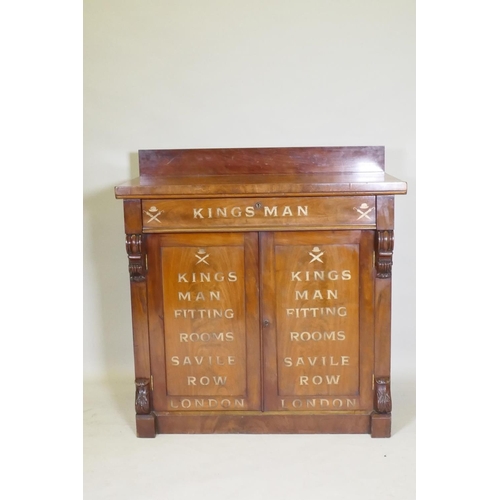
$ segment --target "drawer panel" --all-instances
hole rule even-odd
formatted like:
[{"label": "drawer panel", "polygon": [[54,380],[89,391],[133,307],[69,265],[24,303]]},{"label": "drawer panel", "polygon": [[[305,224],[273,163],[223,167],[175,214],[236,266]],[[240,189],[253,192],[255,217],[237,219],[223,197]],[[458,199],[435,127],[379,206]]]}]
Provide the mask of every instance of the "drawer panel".
[{"label": "drawer panel", "polygon": [[376,224],[375,196],[354,196],[350,197],[336,197],[250,198],[242,198],[190,200],[143,200],[143,230],[150,233],[159,232],[223,231],[243,231],[259,229],[286,230],[309,229],[367,229],[374,228]]}]

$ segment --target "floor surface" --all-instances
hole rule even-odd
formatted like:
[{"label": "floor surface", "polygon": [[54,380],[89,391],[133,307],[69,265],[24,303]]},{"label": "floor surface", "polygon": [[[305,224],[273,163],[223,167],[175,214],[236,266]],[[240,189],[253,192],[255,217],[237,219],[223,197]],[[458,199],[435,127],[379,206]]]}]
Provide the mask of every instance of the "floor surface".
[{"label": "floor surface", "polygon": [[132,380],[93,381],[84,383],[84,500],[118,499],[151,500],[163,499],[188,500],[196,499],[211,500],[282,500],[315,500],[332,499],[355,500],[413,500],[415,496],[415,377],[411,372],[403,370],[396,372],[393,368],[392,381],[393,411],[393,436],[388,439],[373,439],[368,435],[159,435],[154,439],[139,439],[135,437],[134,394],[135,388]]}]

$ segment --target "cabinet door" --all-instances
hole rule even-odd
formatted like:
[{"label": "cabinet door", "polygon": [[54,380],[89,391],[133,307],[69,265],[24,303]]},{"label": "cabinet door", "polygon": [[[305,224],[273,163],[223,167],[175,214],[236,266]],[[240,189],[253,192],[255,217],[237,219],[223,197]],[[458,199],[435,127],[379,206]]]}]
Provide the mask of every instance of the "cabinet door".
[{"label": "cabinet door", "polygon": [[264,408],[268,411],[339,411],[369,410],[373,408],[372,395],[374,316],[373,231],[316,231],[312,232],[263,233],[261,237],[262,331],[264,362]]},{"label": "cabinet door", "polygon": [[148,237],[148,289],[151,360],[153,379],[153,407],[155,411],[223,411],[261,410],[259,313],[258,308],[258,233],[213,234],[185,234],[153,235]]}]

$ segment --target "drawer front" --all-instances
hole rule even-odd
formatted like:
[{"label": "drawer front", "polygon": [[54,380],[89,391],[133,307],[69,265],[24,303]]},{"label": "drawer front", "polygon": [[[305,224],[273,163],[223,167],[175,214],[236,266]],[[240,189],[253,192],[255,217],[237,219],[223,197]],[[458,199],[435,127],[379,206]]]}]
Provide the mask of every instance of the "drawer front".
[{"label": "drawer front", "polygon": [[190,200],[143,200],[143,232],[239,231],[260,229],[284,230],[311,229],[367,229],[374,228],[376,223],[375,196],[353,196],[351,197],[333,197],[327,198],[315,197],[271,198],[242,198]]}]

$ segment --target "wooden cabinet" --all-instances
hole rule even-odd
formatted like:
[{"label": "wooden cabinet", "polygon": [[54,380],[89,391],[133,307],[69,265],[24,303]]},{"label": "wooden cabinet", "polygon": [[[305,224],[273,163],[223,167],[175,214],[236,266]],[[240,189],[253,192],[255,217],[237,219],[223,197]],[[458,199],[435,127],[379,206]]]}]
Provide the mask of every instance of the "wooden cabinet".
[{"label": "wooden cabinet", "polygon": [[137,435],[150,438],[159,433],[370,433],[375,437],[390,437],[391,406],[390,383],[390,315],[394,209],[394,195],[406,193],[406,184],[384,173],[384,148],[378,147],[174,150],[140,151],[140,178],[115,188],[116,197],[124,200],[126,241],[130,270],[136,382]]}]

